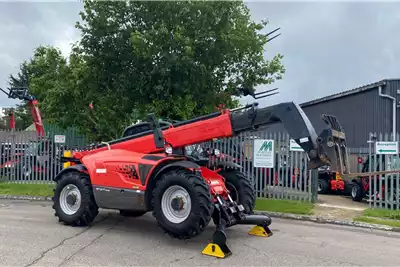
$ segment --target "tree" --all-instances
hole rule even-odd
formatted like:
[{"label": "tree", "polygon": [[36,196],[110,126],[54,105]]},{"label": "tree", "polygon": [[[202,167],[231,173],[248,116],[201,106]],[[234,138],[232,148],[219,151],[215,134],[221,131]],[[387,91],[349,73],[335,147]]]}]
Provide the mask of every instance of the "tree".
[{"label": "tree", "polygon": [[[39,48],[29,64],[30,86],[42,102],[43,112],[47,119],[57,121],[62,125],[75,125],[95,139],[101,140],[119,137],[123,129],[137,119],[143,119],[149,112],[155,112],[159,116],[176,120],[183,120],[214,111],[219,104],[224,104],[230,108],[238,106],[236,87],[245,87],[253,90],[258,84],[269,84],[282,77],[285,71],[281,62],[282,56],[278,54],[270,61],[265,60],[263,53],[268,37],[261,32],[268,23],[256,23],[251,21],[248,9],[242,1],[177,1],[84,1],[84,9],[80,14],[83,22],[77,22],[76,27],[82,32],[81,40],[74,46],[68,63],[55,48]],[[93,103],[93,110],[88,108],[89,103]]]}]

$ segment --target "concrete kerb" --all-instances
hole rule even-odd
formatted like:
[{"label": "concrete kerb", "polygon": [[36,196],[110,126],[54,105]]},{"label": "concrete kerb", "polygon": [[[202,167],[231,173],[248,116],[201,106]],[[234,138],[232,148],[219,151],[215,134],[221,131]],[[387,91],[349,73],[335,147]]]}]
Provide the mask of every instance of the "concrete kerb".
[{"label": "concrete kerb", "polygon": [[37,201],[52,201],[52,197],[36,196],[28,196],[10,195],[0,195],[0,199],[16,200],[20,200]]},{"label": "concrete kerb", "polygon": [[[284,213],[274,212],[258,211],[254,211],[255,214],[265,215],[276,218],[288,219],[295,220],[306,221],[323,224],[330,224],[337,225],[350,226],[371,229],[389,231],[396,232],[400,232],[400,227],[394,227],[382,225],[359,222],[346,220],[330,219],[316,216],[302,215]],[[0,195],[0,199],[17,200],[40,201],[52,201],[52,197],[36,196],[29,196],[7,195]]]},{"label": "concrete kerb", "polygon": [[331,224],[336,225],[349,226],[363,228],[378,230],[390,231],[395,232],[400,232],[400,227],[393,227],[384,225],[367,223],[347,220],[331,219],[316,216],[302,215],[283,213],[275,212],[255,211],[254,214],[266,215],[272,217],[286,219],[306,221],[323,224]]}]

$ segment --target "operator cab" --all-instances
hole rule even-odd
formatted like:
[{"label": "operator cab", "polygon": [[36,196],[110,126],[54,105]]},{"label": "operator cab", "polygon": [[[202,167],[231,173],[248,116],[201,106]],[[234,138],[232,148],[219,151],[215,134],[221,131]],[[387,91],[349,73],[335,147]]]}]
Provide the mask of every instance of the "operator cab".
[{"label": "operator cab", "polygon": [[[122,137],[125,137],[134,135],[148,131],[151,131],[150,123],[148,122],[143,122],[127,127],[124,131]],[[171,126],[172,124],[168,122],[164,121],[160,121],[159,123],[162,130],[164,130]]]},{"label": "operator cab", "polygon": [[[122,136],[123,138],[126,137],[135,135],[149,131],[152,131],[150,122],[142,122],[130,126],[125,129]],[[159,123],[161,130],[165,130],[172,126],[172,123],[165,121],[159,121]],[[177,149],[173,149],[173,154],[178,155],[185,155],[185,150],[180,148],[175,148]]]}]

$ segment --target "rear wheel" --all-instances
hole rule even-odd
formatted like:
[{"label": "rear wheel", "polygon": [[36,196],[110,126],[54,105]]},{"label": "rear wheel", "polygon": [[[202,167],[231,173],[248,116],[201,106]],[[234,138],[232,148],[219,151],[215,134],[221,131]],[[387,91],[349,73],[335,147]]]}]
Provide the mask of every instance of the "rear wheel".
[{"label": "rear wheel", "polygon": [[53,202],[54,202],[53,208],[55,211],[55,216],[59,218],[59,221],[71,226],[85,226],[93,222],[98,213],[98,207],[95,201],[90,180],[88,175],[78,172],[69,172],[62,175],[60,179],[57,182],[54,192]]},{"label": "rear wheel", "polygon": [[318,194],[325,194],[329,193],[330,186],[328,181],[327,179],[319,178],[318,181]]},{"label": "rear wheel", "polygon": [[357,183],[353,183],[351,192],[351,196],[354,202],[355,201],[359,202],[363,199],[364,195],[361,186]]},{"label": "rear wheel", "polygon": [[153,214],[157,220],[160,227],[171,236],[176,238],[183,239],[191,238],[201,233],[210,222],[214,207],[213,200],[209,187],[204,179],[199,175],[187,170],[172,170],[162,175],[153,192]]},{"label": "rear wheel", "polygon": [[230,192],[232,199],[238,203],[243,205],[245,212],[249,214],[253,213],[255,205],[256,196],[254,188],[249,178],[239,171],[235,170],[222,170],[219,174],[225,178],[225,184],[227,188]]}]

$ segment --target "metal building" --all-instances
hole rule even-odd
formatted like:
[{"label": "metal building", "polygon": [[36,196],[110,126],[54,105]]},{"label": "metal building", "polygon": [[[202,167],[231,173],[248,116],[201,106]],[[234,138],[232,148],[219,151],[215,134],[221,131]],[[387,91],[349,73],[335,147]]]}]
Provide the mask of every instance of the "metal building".
[{"label": "metal building", "polygon": [[[330,114],[337,117],[345,130],[349,148],[355,148],[368,147],[369,133],[386,133],[390,134],[394,131],[400,133],[399,113],[398,109],[400,101],[400,79],[386,79],[381,81],[332,95],[306,102],[300,105],[309,118],[318,133],[324,128],[324,122],[319,118],[323,114]],[[273,125],[267,131],[278,132],[284,132],[282,125]]]}]

